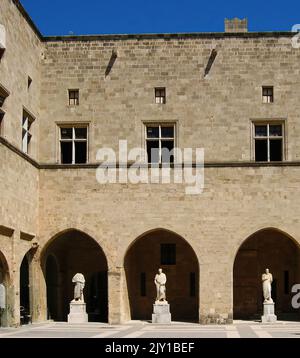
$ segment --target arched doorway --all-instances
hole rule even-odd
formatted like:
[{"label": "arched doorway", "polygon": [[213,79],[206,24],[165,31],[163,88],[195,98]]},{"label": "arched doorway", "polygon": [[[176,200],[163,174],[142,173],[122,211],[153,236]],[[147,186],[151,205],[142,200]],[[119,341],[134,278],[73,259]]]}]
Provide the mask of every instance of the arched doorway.
[{"label": "arched doorway", "polygon": [[167,275],[167,299],[169,303],[173,321],[199,321],[199,266],[197,258],[191,246],[180,236],[167,230],[158,229],[145,234],[137,239],[131,246],[126,253],[124,265],[125,269],[131,319],[144,320],[151,320],[153,305],[156,295],[156,289],[154,283],[154,278],[157,271],[160,266]]},{"label": "arched doorway", "polygon": [[8,288],[9,275],[7,262],[2,252],[0,250],[0,282],[1,286],[0,295],[4,297],[0,297],[1,306],[3,305],[5,306],[2,310],[0,306],[0,327],[3,327],[8,325],[7,316],[7,300],[8,296],[7,292]]},{"label": "arched doorway", "polygon": [[250,319],[261,318],[263,307],[263,300],[261,276],[267,267],[273,275],[272,296],[275,303],[275,310],[279,319],[293,319],[297,314],[291,305],[292,295],[291,288],[295,283],[300,282],[299,267],[300,251],[298,245],[287,234],[275,229],[264,229],[250,236],[241,246],[235,258],[233,274],[233,305],[234,319]]},{"label": "arched doorway", "polygon": [[96,241],[86,234],[77,230],[69,230],[54,238],[46,248],[42,255],[42,265],[47,288],[47,307],[48,317],[56,321],[66,321],[69,310],[69,306],[70,302],[73,298],[74,288],[72,281],[72,277],[77,273],[82,273],[85,277],[85,282],[84,295],[89,321],[108,322],[108,304],[107,273],[108,269],[107,262],[104,252]]}]

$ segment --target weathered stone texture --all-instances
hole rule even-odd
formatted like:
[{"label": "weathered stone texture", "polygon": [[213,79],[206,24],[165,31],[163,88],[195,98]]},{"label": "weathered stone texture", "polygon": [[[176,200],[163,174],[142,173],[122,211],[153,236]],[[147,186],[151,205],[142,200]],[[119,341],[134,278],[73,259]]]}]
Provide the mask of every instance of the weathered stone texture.
[{"label": "weathered stone texture", "polygon": [[[34,321],[46,320],[46,288],[41,259],[52,239],[69,229],[76,229],[87,234],[100,245],[107,259],[108,277],[109,323],[118,323],[130,319],[128,289],[124,269],[124,260],[129,247],[144,234],[156,229],[165,229],[177,234],[187,241],[194,251],[199,263],[199,321],[203,323],[232,323],[233,313],[233,268],[235,256],[244,240],[257,231],[266,228],[276,228],[287,234],[300,246],[300,221],[299,166],[251,166],[249,162],[253,159],[251,140],[251,119],[285,119],[286,161],[300,161],[299,93],[300,51],[292,48],[290,38],[285,35],[203,35],[103,37],[48,39],[39,39],[11,0],[1,0],[0,5],[0,21],[7,29],[7,48],[0,62],[0,83],[10,91],[3,108],[6,112],[3,124],[3,136],[17,148],[21,148],[21,123],[23,107],[35,114],[31,157],[38,162],[30,162],[2,141],[0,147],[0,251],[8,264],[0,266],[5,272],[5,281],[9,288],[9,306],[5,319],[6,324],[19,324],[19,269],[23,258],[37,240],[40,246],[31,251],[31,282],[32,314]],[[58,163],[58,123],[89,122],[89,163],[96,163],[96,151],[104,146],[118,150],[118,139],[127,139],[129,148],[144,146],[144,122],[174,121],[177,127],[176,140],[180,148],[204,147],[206,162],[223,162],[224,167],[205,167],[205,187],[202,195],[185,195],[185,184],[99,184],[96,180],[96,170],[90,167],[74,168],[40,167],[38,163],[53,164]],[[154,103],[154,87],[167,87],[167,104],[158,106]],[[262,104],[262,85],[274,86],[274,104]],[[80,105],[75,107],[68,106],[68,88],[80,88]],[[204,77],[204,71],[213,48],[217,50],[217,55],[208,75]],[[117,58],[109,74],[104,76],[113,50],[117,52]],[[225,162],[248,162],[248,166],[233,167]],[[34,237],[32,241],[20,240],[21,232]],[[34,80],[27,90],[27,75]]]}]

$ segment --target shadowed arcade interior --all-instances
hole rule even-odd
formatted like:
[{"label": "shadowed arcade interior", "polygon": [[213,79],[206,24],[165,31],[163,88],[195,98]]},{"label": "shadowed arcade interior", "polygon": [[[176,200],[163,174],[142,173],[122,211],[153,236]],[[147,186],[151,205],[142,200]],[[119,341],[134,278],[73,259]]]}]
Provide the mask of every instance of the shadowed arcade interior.
[{"label": "shadowed arcade interior", "polygon": [[144,235],[135,241],[128,251],[125,258],[125,270],[131,319],[135,320],[151,320],[156,294],[156,288],[154,282],[154,278],[159,268],[162,268],[167,277],[166,290],[166,294],[167,300],[170,305],[170,309],[173,321],[199,321],[199,267],[197,258],[192,248],[183,238],[176,234],[166,230],[159,229]]},{"label": "shadowed arcade interior", "polygon": [[72,283],[73,276],[77,273],[81,273],[85,276],[85,281],[84,295],[89,321],[108,322],[108,315],[107,262],[105,255],[103,251],[96,241],[86,234],[76,230],[71,230],[60,235],[53,240],[46,249],[42,261],[47,288],[47,311],[48,319],[52,319],[56,321],[67,321],[67,316],[69,312],[69,306],[70,302],[74,297],[74,283]]},{"label": "shadowed arcade interior", "polygon": [[272,292],[272,297],[275,304],[275,312],[279,319],[300,319],[299,313],[292,307],[291,302],[292,298],[291,287],[296,283],[300,282],[299,268],[300,260],[300,252],[299,248],[288,235],[274,229],[264,229],[250,236],[242,245],[237,253],[234,265],[233,278],[234,285],[233,290],[234,319],[257,319],[262,315],[263,305],[263,297],[261,277],[267,267],[273,275]]},{"label": "shadowed arcade interior", "polygon": [[[8,271],[7,262],[4,256],[0,250],[0,284],[3,284],[5,288],[6,292],[5,293],[5,301],[7,301],[7,293],[9,277]],[[0,313],[0,327],[6,326],[7,324],[7,311],[6,309],[2,309]]]}]

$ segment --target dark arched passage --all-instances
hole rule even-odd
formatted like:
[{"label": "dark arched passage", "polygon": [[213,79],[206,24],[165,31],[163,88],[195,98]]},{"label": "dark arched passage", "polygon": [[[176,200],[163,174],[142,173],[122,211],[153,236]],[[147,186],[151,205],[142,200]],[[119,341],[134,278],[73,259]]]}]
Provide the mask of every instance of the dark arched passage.
[{"label": "dark arched passage", "polygon": [[251,319],[260,318],[262,312],[263,300],[261,276],[267,267],[273,275],[272,293],[272,297],[275,303],[276,314],[282,319],[295,317],[295,311],[291,304],[292,296],[291,289],[292,285],[300,281],[299,269],[300,257],[299,247],[287,234],[275,229],[264,229],[251,235],[241,246],[235,258],[233,274],[233,310],[235,319]]},{"label": "dark arched passage", "polygon": [[127,285],[131,319],[135,319],[150,320],[156,295],[156,289],[154,283],[154,278],[160,266],[167,275],[167,299],[169,303],[172,316],[172,320],[185,321],[199,321],[199,266],[197,258],[191,246],[180,236],[167,230],[158,229],[145,234],[136,240],[131,246],[127,252],[124,263]]},{"label": "dark arched passage", "polygon": [[23,324],[28,324],[31,320],[32,315],[31,311],[30,288],[30,266],[31,256],[29,251],[24,257],[21,263],[20,270],[20,323]]},{"label": "dark arched passage", "polygon": [[66,321],[69,310],[69,306],[70,302],[73,298],[74,287],[72,281],[72,277],[77,273],[82,273],[85,277],[86,282],[84,290],[84,294],[89,321],[95,321],[108,322],[108,304],[107,273],[108,269],[107,262],[104,252],[97,242],[88,235],[78,230],[70,230],[56,236],[45,249],[42,255],[42,264],[47,287],[47,307],[48,317],[57,321]]},{"label": "dark arched passage", "polygon": [[0,284],[4,286],[4,291],[1,291],[1,293],[5,297],[1,298],[2,303],[5,303],[5,308],[0,311],[0,327],[5,326],[7,326],[7,295],[9,276],[9,274],[7,262],[2,252],[0,250]]}]

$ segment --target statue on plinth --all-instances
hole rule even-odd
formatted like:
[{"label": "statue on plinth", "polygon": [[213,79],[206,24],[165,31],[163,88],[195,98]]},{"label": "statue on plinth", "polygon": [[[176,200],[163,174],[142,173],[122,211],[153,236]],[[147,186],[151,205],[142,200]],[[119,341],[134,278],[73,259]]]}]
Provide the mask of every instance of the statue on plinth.
[{"label": "statue on plinth", "polygon": [[269,269],[267,269],[266,268],[265,273],[262,274],[262,283],[263,289],[264,303],[273,303],[273,301],[271,295],[271,285],[273,280],[273,276],[272,275],[269,271]]},{"label": "statue on plinth", "polygon": [[156,274],[154,282],[156,286],[157,295],[156,296],[156,300],[155,302],[156,304],[167,303],[166,298],[166,283],[167,279],[165,274],[163,273],[161,268],[159,268],[158,273],[159,274]]},{"label": "statue on plinth", "polygon": [[84,302],[83,290],[85,286],[85,279],[83,275],[84,274],[78,273],[77,274],[76,273],[72,279],[72,282],[75,283],[74,290],[74,298],[72,302],[76,301],[79,302]]}]

